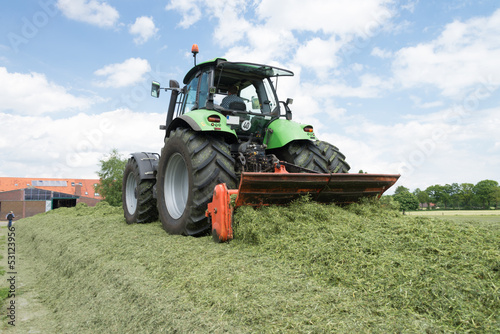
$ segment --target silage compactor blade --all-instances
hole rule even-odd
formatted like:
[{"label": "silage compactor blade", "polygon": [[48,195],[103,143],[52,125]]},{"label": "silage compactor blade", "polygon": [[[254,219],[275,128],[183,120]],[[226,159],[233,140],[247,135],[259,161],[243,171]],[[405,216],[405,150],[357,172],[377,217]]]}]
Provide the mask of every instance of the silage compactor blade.
[{"label": "silage compactor blade", "polygon": [[[234,208],[246,205],[255,206],[287,204],[301,196],[308,194],[313,200],[323,203],[347,204],[357,202],[366,197],[379,197],[399,179],[400,175],[396,174],[362,174],[332,173],[328,174],[304,173],[288,173],[282,164],[275,168],[275,173],[261,173],[245,172],[241,174],[239,189],[227,189],[226,184],[218,184],[215,189],[212,202],[208,204],[206,215],[212,221],[212,235],[215,241],[220,242],[231,240],[233,236],[232,227],[232,215]],[[237,195],[236,200],[231,205],[231,195]]]}]

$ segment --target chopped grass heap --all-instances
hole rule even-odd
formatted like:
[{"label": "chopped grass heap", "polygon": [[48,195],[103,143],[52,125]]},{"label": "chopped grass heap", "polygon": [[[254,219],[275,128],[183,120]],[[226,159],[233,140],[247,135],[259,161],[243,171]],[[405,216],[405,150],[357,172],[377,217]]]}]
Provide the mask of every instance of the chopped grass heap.
[{"label": "chopped grass heap", "polygon": [[310,202],[306,196],[287,207],[239,208],[235,216],[235,240],[225,244],[215,244],[210,237],[195,238],[167,235],[159,222],[145,225],[126,225],[121,210],[102,204],[93,209],[80,205],[72,209],[59,209],[21,221],[16,226],[20,256],[18,276],[36,274],[31,289],[35,289],[43,302],[53,313],[60,333],[129,332],[171,333],[210,332],[251,333],[320,332],[350,333],[355,332],[498,332],[500,321],[500,248],[499,224],[485,228],[474,222],[455,223],[431,218],[402,216],[375,203],[363,203],[344,208]]}]

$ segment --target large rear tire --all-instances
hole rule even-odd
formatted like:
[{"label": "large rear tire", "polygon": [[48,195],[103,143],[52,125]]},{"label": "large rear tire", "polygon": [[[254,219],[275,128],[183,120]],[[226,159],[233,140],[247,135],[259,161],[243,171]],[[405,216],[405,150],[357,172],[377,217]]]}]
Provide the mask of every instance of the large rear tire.
[{"label": "large rear tire", "polygon": [[321,152],[322,155],[327,159],[328,163],[328,168],[331,173],[346,173],[350,170],[350,166],[345,160],[345,156],[341,153],[337,147],[327,142],[321,141],[316,141],[315,144]]},{"label": "large rear tire", "polygon": [[130,158],[128,161],[124,171],[122,189],[122,200],[124,212],[124,216],[128,224],[139,223],[149,223],[158,219],[158,215],[156,207],[156,201],[153,195],[153,190],[156,180],[154,179],[141,180],[140,178],[138,162],[134,158]]},{"label": "large rear tire", "polygon": [[[293,141],[288,144],[277,152],[277,157],[281,160],[283,160],[297,166],[322,173],[328,173],[329,171],[327,167],[327,161],[321,154],[319,150],[312,141]],[[303,169],[291,167],[287,167],[288,172],[297,173],[305,171]]]},{"label": "large rear tire", "polygon": [[[322,173],[347,173],[350,168],[348,164],[344,161],[345,157],[339,151],[336,147],[328,143],[320,141],[313,142],[311,141],[292,141],[284,147],[276,152],[277,157],[280,159],[305,169],[313,170]],[[287,167],[288,171],[294,173],[304,172],[304,170],[299,168]]]},{"label": "large rear tire", "polygon": [[229,189],[236,187],[237,178],[234,172],[234,166],[235,162],[230,153],[229,147],[222,139],[213,137],[209,135],[182,128],[178,128],[170,133],[170,137],[166,139],[160,158],[157,177],[157,207],[163,227],[168,233],[196,236],[209,233],[211,228],[209,221],[204,215],[208,204],[211,200],[215,186],[220,183],[225,183]]}]

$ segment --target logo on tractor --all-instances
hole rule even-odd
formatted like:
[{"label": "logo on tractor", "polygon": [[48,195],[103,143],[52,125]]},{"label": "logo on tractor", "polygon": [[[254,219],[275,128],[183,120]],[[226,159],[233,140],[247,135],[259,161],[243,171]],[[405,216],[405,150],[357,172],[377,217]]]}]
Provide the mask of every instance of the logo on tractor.
[{"label": "logo on tractor", "polygon": [[246,131],[250,130],[251,126],[251,122],[248,120],[244,120],[246,121],[243,121],[241,125],[241,129],[244,131]]}]

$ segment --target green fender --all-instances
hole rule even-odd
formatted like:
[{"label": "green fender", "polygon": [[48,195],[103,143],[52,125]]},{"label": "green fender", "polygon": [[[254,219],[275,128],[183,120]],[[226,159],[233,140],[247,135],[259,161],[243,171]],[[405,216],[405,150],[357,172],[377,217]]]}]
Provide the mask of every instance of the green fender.
[{"label": "green fender", "polygon": [[307,132],[303,129],[309,126],[312,131],[312,126],[310,125],[300,124],[289,120],[283,119],[276,119],[267,127],[273,131],[266,131],[264,139],[264,143],[267,143],[267,148],[270,149],[279,148],[284,146],[290,142],[296,140],[316,140],[314,132]]},{"label": "green fender", "polygon": [[[189,112],[178,117],[173,120],[167,131],[167,135],[172,130],[178,127],[185,126],[186,124],[195,131],[210,132],[220,132],[224,136],[228,136],[235,141],[237,140],[237,135],[235,131],[231,127],[227,125],[227,120],[225,116],[220,113],[213,110],[202,109],[198,109]],[[211,116],[217,116],[220,118],[220,122],[215,122],[207,120]]]}]

